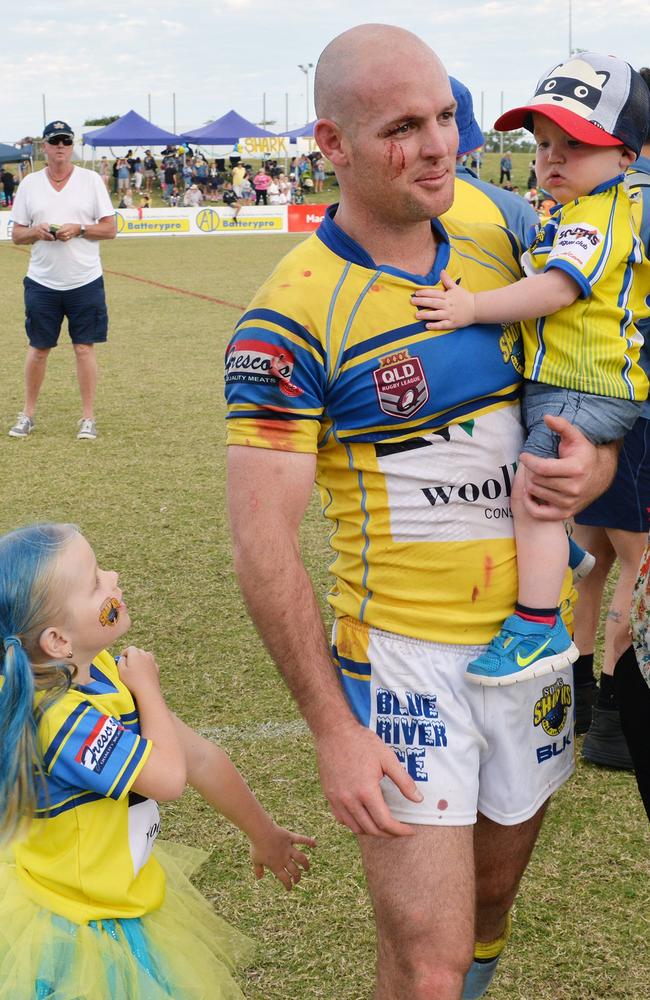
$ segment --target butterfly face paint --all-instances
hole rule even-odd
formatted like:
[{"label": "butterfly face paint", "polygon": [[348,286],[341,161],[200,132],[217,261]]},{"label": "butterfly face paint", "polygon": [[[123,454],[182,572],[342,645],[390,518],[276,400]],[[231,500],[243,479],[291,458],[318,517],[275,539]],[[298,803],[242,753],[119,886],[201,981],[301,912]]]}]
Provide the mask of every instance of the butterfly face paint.
[{"label": "butterfly face paint", "polygon": [[99,618],[100,624],[103,626],[113,626],[118,622],[120,602],[115,598],[111,598],[104,602],[101,608]]}]

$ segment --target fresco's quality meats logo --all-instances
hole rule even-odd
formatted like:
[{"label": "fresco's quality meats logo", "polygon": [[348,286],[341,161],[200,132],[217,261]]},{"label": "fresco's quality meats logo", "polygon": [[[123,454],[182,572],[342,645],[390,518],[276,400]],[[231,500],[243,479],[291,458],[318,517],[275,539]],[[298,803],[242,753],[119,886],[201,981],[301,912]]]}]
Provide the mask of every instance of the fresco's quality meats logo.
[{"label": "fresco's quality meats logo", "polygon": [[244,381],[278,386],[284,395],[293,397],[303,394],[304,390],[291,381],[295,362],[294,355],[284,347],[262,341],[242,340],[234,343],[226,357],[225,376],[226,382]]},{"label": "fresco's quality meats logo", "polygon": [[428,387],[422,366],[418,357],[410,357],[408,350],[405,349],[379,359],[380,367],[373,372],[378,399],[381,410],[391,416],[405,419],[411,417],[425,404],[429,397]]},{"label": "fresco's quality meats logo", "polygon": [[82,744],[75,758],[82,766],[97,773],[101,773],[119,740],[120,734],[124,729],[115,718],[102,715],[92,731]]}]

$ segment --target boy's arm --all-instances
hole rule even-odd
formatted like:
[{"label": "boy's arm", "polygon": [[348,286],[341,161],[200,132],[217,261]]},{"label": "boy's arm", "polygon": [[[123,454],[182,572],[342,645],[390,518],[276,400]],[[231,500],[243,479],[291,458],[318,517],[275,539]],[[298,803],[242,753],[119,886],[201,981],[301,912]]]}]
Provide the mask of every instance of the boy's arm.
[{"label": "boy's arm", "polygon": [[500,323],[530,319],[552,314],[574,302],[580,293],[577,283],[563,271],[557,268],[552,268],[541,274],[524,278],[508,286],[479,293],[472,293],[455,284],[446,271],[441,271],[441,281],[445,290],[419,289],[411,296],[416,309],[416,318],[426,322],[427,329],[438,330],[448,330],[479,323]]}]

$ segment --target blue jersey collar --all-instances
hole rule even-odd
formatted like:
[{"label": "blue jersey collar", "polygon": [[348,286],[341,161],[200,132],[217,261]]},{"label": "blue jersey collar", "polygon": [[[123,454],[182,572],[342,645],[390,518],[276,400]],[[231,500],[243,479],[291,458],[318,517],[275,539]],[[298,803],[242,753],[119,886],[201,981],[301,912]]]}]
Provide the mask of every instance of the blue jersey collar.
[{"label": "blue jersey collar", "polygon": [[392,274],[422,285],[436,284],[440,279],[440,272],[448,265],[450,254],[449,238],[442,224],[436,219],[431,219],[431,227],[438,241],[436,257],[431,271],[425,275],[414,274],[386,265],[377,265],[367,251],[341,228],[336,223],[334,218],[338,205],[334,204],[328,207],[316,234],[321,241],[335,254],[352,263],[371,270]]}]

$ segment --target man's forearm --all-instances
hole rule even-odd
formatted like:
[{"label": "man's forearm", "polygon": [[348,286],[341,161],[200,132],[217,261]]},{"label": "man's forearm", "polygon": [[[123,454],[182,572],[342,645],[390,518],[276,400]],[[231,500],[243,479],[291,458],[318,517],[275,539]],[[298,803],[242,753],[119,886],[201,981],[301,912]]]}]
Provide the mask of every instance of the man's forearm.
[{"label": "man's forearm", "polygon": [[235,565],[243,595],[251,616],[266,646],[288,685],[304,717],[316,737],[324,726],[331,726],[332,719],[353,718],[336,677],[322,619],[311,582],[296,547],[275,537],[273,546],[235,544]]}]

